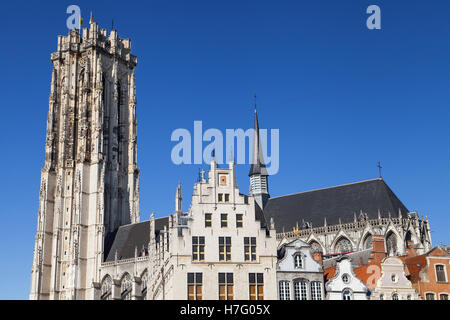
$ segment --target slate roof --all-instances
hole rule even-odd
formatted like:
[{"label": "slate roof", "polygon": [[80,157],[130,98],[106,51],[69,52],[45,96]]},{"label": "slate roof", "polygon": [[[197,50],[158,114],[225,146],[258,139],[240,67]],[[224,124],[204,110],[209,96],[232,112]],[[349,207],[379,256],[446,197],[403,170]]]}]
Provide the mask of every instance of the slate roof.
[{"label": "slate roof", "polygon": [[312,227],[324,226],[324,217],[329,225],[339,224],[339,217],[342,223],[351,222],[354,220],[354,212],[359,217],[360,211],[367,214],[369,219],[373,219],[378,217],[378,210],[380,210],[382,217],[387,217],[389,211],[393,217],[397,217],[399,208],[403,214],[410,212],[397,197],[383,180],[379,178],[375,179],[327,188],[270,198],[264,209],[264,214],[267,220],[273,216],[277,232],[291,231],[297,222],[300,227],[303,220],[312,224]]},{"label": "slate roof", "polygon": [[[126,225],[119,227],[117,231],[106,237],[105,244],[105,248],[111,248],[104,252],[106,257],[105,261],[114,261],[115,257],[115,252],[117,251],[118,260],[132,258],[135,256],[135,247],[140,252],[143,246],[147,251],[150,238],[150,221],[148,220],[143,222]],[[164,225],[168,225],[168,217],[164,217],[160,218],[155,218],[155,231],[156,241],[159,241],[160,230],[164,229]]]}]

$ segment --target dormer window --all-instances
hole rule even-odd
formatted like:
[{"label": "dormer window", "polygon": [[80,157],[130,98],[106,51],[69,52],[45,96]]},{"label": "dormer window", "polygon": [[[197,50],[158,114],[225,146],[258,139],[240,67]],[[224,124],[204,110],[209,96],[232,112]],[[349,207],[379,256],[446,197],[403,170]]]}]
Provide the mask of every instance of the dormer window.
[{"label": "dormer window", "polygon": [[298,254],[294,255],[294,267],[298,269],[302,269],[303,267],[303,258],[301,254]]}]

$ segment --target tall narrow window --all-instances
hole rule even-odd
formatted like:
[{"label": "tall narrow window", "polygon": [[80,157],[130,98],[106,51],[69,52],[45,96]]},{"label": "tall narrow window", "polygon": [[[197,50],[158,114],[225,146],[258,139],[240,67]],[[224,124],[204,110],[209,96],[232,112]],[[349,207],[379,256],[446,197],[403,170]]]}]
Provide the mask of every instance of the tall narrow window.
[{"label": "tall narrow window", "polygon": [[236,228],[242,228],[243,226],[243,214],[236,214]]},{"label": "tall narrow window", "polygon": [[244,237],[244,260],[247,261],[256,261],[256,237]]},{"label": "tall narrow window", "polygon": [[112,280],[110,276],[108,275],[103,281],[101,287],[101,299],[104,300],[111,300],[112,298]]},{"label": "tall narrow window", "polygon": [[296,280],[294,283],[294,296],[295,300],[307,300],[307,282],[304,280]]},{"label": "tall narrow window", "polygon": [[290,300],[290,285],[289,287],[290,282],[288,281],[286,281],[282,280],[284,281],[279,281],[279,294],[280,300]]},{"label": "tall narrow window", "polygon": [[221,227],[224,228],[228,226],[227,214],[221,214]]},{"label": "tall narrow window", "polygon": [[263,273],[249,273],[249,292],[250,300],[264,300],[264,288]]},{"label": "tall narrow window", "polygon": [[436,274],[436,278],[438,282],[446,282],[446,277],[444,267],[444,265],[435,265]]},{"label": "tall narrow window", "polygon": [[294,257],[294,264],[295,268],[299,269],[303,268],[303,258],[301,254],[295,254]]},{"label": "tall narrow window", "polygon": [[201,236],[193,236],[192,239],[192,260],[195,261],[204,261],[205,241],[205,237]]},{"label": "tall narrow window", "polygon": [[219,261],[230,261],[231,259],[231,237],[219,237]]},{"label": "tall narrow window", "polygon": [[147,290],[148,276],[147,272],[144,272],[141,277],[141,292],[142,298],[143,300],[147,300]]},{"label": "tall narrow window", "polygon": [[219,281],[219,300],[233,300],[234,296],[233,275],[233,273],[219,273],[218,279]]},{"label": "tall narrow window", "polygon": [[314,300],[322,300],[322,296],[321,283],[320,281],[312,281],[311,284],[311,299]]},{"label": "tall narrow window", "polygon": [[205,228],[209,228],[212,227],[212,214],[210,213],[206,213],[205,216]]},{"label": "tall narrow window", "polygon": [[188,300],[202,300],[202,273],[189,273],[187,274]]},{"label": "tall narrow window", "polygon": [[124,300],[131,300],[131,290],[132,284],[131,277],[127,272],[123,277],[121,283],[121,299]]},{"label": "tall narrow window", "polygon": [[223,202],[223,195],[224,194],[220,193],[218,195],[218,202]]},{"label": "tall narrow window", "polygon": [[225,195],[224,193],[225,201],[225,202],[229,202],[229,195],[227,192]]}]

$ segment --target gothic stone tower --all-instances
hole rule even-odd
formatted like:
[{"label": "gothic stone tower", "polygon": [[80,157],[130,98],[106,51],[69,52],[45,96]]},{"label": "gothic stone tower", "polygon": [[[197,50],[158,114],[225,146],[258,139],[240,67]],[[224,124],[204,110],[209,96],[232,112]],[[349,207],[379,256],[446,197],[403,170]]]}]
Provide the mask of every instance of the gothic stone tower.
[{"label": "gothic stone tower", "polygon": [[105,238],[120,226],[139,221],[139,171],[136,164],[136,106],[134,68],[138,61],[131,53],[131,40],[120,39],[114,29],[107,35],[106,29],[99,29],[91,18],[88,29],[70,31],[67,36],[59,36],[57,50],[50,55],[53,66],[47,125],[47,134],[45,150],[45,163],[42,169],[37,229],[32,270],[30,299],[94,299],[94,286],[100,282],[99,271],[103,257]]}]

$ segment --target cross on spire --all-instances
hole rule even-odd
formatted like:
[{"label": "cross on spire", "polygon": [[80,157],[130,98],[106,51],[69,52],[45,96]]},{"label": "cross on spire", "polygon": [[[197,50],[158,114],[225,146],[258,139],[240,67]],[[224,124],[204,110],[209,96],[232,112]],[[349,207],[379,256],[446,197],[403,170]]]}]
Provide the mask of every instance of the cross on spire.
[{"label": "cross on spire", "polygon": [[379,161],[377,165],[377,166],[379,170],[379,177],[381,180],[382,176],[382,168],[383,168],[380,163]]}]

